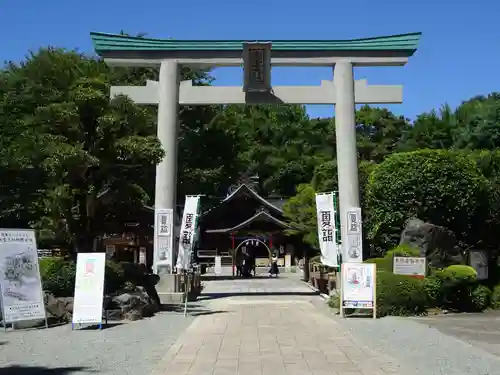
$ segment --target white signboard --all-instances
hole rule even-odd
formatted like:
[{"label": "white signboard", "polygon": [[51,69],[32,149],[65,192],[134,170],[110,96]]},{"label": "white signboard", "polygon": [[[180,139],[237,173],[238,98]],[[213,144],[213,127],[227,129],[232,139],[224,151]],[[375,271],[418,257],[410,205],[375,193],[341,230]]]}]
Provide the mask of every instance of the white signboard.
[{"label": "white signboard", "polygon": [[341,267],[341,310],[346,308],[363,309],[371,309],[375,310],[376,282],[376,269],[375,264],[357,263],[343,263]]},{"label": "white signboard", "polygon": [[476,270],[477,274],[477,280],[484,280],[488,279],[488,259],[487,252],[482,250],[471,250],[469,253],[470,266]]},{"label": "white signboard", "polygon": [[0,229],[0,282],[1,298],[0,305],[2,306],[4,319],[8,323],[12,323],[22,321],[44,319],[46,318],[41,280],[39,268],[37,248],[35,234],[33,230],[12,229]]},{"label": "white signboard", "polygon": [[395,256],[393,262],[393,273],[395,274],[413,276],[417,276],[423,278],[426,274],[426,257],[401,257]]},{"label": "white signboard", "polygon": [[221,256],[215,256],[215,265],[214,270],[216,275],[218,276],[222,274],[222,267]]},{"label": "white signboard", "polygon": [[286,272],[290,272],[291,270],[291,256],[290,254],[286,254],[285,257],[285,270]]},{"label": "white signboard", "polygon": [[173,209],[155,209],[155,224],[154,247],[154,272],[158,272],[158,266],[166,267],[168,269],[168,273],[172,273],[173,263]]},{"label": "white signboard", "polygon": [[102,324],[105,268],[106,253],[78,253],[77,258],[74,301],[72,324]]},{"label": "white signboard", "polygon": [[336,228],[335,221],[334,198],[333,193],[322,193],[320,194],[316,194],[316,203],[318,226],[318,238],[320,246],[322,264],[332,267],[338,267],[338,248],[336,242]]},{"label": "white signboard", "polygon": [[361,212],[361,208],[357,207],[349,208],[346,213],[347,217],[347,222],[346,220],[347,228],[346,227],[347,235],[347,243],[345,247],[345,252],[343,255],[343,261],[350,263],[356,263],[354,262],[363,263],[362,248],[362,233]]},{"label": "white signboard", "polygon": [[190,265],[191,255],[193,248],[196,230],[196,223],[200,196],[186,196],[182,222],[181,226],[179,242],[179,246],[176,267],[179,269],[189,269]]}]

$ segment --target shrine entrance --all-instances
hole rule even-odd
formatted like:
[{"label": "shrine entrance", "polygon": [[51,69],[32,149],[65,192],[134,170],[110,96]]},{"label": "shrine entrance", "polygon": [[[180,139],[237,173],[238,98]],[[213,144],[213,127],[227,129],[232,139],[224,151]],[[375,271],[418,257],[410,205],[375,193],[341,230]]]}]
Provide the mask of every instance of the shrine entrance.
[{"label": "shrine entrance", "polygon": [[238,267],[250,264],[255,277],[257,267],[267,267],[271,261],[272,253],[270,246],[266,245],[265,238],[251,237],[233,237],[233,241],[238,240],[242,241],[233,249],[233,276]]},{"label": "shrine entrance", "polygon": [[[355,104],[389,104],[402,103],[402,85],[368,85],[367,79],[355,80],[354,67],[379,66],[403,66],[416,51],[421,33],[415,33],[347,40],[278,40],[274,41],[154,39],[102,33],[90,33],[96,51],[108,65],[114,66],[159,68],[159,81],[147,81],[146,87],[111,86],[111,96],[125,95],[138,104],[158,104],[158,118],[157,135],[166,154],[156,171],[155,211],[169,216],[167,232],[172,234],[174,227],[173,215],[176,205],[178,122],[179,105],[262,104],[330,104],[335,106],[336,153],[338,172],[339,205],[341,229],[342,257],[347,262],[362,262],[360,251],[353,257],[348,240],[349,210],[360,208],[356,137]],[[230,66],[243,67],[244,87],[194,86],[192,81],[180,81],[180,70],[182,66],[207,68]],[[322,81],[319,86],[271,86],[271,70],[272,66],[332,67],[334,80]],[[154,271],[161,275],[173,269],[173,236],[161,237],[155,228],[154,251]]]}]

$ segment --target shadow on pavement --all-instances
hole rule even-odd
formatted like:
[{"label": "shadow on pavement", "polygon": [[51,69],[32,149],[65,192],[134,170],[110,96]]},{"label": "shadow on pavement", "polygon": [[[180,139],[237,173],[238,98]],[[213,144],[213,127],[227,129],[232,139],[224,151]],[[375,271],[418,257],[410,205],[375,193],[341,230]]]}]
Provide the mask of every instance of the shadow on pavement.
[{"label": "shadow on pavement", "polygon": [[[117,322],[111,322],[113,323],[102,324],[102,330],[110,329],[124,324],[125,323]],[[87,326],[80,328],[75,327],[75,330],[83,330],[81,331],[90,330],[99,330],[99,325],[89,325],[91,326]]]},{"label": "shadow on pavement", "polygon": [[197,299],[201,301],[218,299],[222,298],[237,297],[243,297],[248,296],[246,297],[259,296],[314,296],[319,295],[319,292],[311,290],[310,292],[239,292],[217,293],[202,293]]},{"label": "shadow on pavement", "polygon": [[213,281],[234,280],[246,280],[265,279],[269,279],[271,278],[267,275],[259,275],[247,277],[238,276],[224,275],[226,276],[205,275],[201,275],[200,279],[203,281]]},{"label": "shadow on pavement", "polygon": [[70,367],[52,368],[33,366],[22,366],[14,365],[12,366],[0,367],[0,375],[68,375],[75,372],[80,371],[85,371],[86,373],[93,372],[98,372],[84,367]]},{"label": "shadow on pavement", "polygon": [[[198,304],[192,303],[188,303],[187,308],[187,315],[194,316],[210,315],[227,313],[227,311],[219,310],[212,310],[208,309],[204,306]],[[162,305],[162,311],[170,312],[183,313],[184,311],[184,304],[173,304],[171,305]]]}]

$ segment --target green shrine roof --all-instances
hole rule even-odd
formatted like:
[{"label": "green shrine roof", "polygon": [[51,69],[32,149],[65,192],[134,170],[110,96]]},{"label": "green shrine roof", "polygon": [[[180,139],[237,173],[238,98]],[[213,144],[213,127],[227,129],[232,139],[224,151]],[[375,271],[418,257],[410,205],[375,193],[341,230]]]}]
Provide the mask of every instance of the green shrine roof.
[{"label": "green shrine roof", "polygon": [[[127,36],[123,35],[92,32],[91,36],[95,50],[100,56],[120,52],[169,52],[190,51],[194,52],[209,51],[243,51],[243,42],[254,42],[241,40],[190,40],[158,39]],[[405,34],[346,40],[291,40],[259,41],[272,43],[272,51],[294,52],[305,51],[358,51],[386,52],[395,51],[401,52],[410,57],[417,49],[421,34],[421,32]]]}]

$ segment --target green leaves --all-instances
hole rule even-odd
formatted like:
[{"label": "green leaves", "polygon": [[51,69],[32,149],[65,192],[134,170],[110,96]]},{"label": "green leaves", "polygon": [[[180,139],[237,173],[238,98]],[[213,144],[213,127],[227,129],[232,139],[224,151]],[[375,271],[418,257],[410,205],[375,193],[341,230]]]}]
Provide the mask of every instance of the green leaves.
[{"label": "green leaves", "polygon": [[424,150],[391,155],[373,170],[370,177],[367,190],[367,205],[369,210],[368,227],[368,235],[373,245],[387,248],[388,244],[396,244],[406,220],[413,217],[446,227],[454,232],[458,238],[468,244],[476,244],[482,237],[488,215],[488,207],[490,199],[488,181],[476,167],[474,163],[465,154],[444,150]]}]

